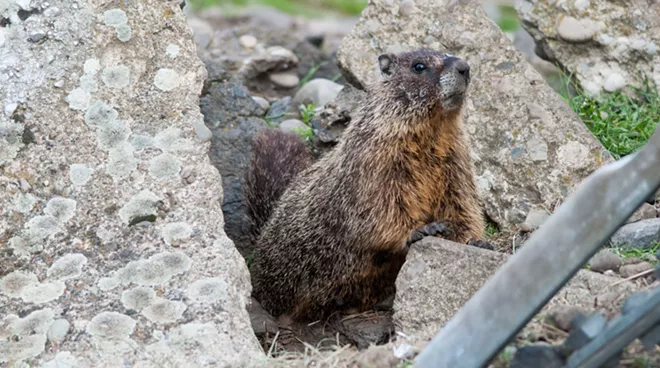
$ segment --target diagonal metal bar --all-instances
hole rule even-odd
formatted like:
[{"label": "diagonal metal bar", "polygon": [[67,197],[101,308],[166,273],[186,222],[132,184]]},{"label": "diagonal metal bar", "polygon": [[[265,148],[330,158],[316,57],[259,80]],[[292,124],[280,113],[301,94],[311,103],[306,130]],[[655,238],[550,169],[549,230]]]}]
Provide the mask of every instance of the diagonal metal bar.
[{"label": "diagonal metal bar", "polygon": [[415,368],[480,368],[486,365],[580,269],[645,200],[660,187],[660,129],[658,129],[643,148],[636,153],[599,168],[584,180],[577,189],[558,209],[530,238],[522,249],[511,257],[473,296],[437,334],[415,360]]},{"label": "diagonal metal bar", "polygon": [[660,288],[654,288],[642,303],[631,311],[626,312],[616,320],[611,323],[604,332],[600,334],[585,346],[571,354],[567,362],[567,368],[597,368],[601,367],[611,358],[637,338],[654,329],[657,324],[660,323]]}]

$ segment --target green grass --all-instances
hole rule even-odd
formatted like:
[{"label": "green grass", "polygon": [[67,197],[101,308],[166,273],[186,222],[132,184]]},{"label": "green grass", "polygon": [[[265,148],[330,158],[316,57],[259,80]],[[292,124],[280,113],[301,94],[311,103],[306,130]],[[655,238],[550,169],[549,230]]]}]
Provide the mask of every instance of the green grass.
[{"label": "green grass", "polygon": [[488,222],[486,229],[486,233],[488,237],[491,237],[497,235],[499,232],[499,230],[495,224],[491,222]]},{"label": "green grass", "polygon": [[501,5],[498,6],[500,13],[500,17],[497,21],[498,26],[505,32],[513,32],[517,30],[520,26],[520,21],[517,13],[514,7],[510,6]]},{"label": "green grass", "polygon": [[317,71],[323,66],[329,63],[325,61],[318,64],[314,64],[301,80],[299,87],[301,87],[308,83],[312,78]]},{"label": "green grass", "polygon": [[660,242],[650,247],[645,249],[629,248],[615,246],[609,249],[614,253],[618,255],[623,258],[638,258],[644,261],[650,261],[653,257],[660,249]]},{"label": "green grass", "polygon": [[309,126],[311,124],[311,120],[315,115],[316,104],[309,104],[307,105],[301,105],[300,104],[299,109],[301,116],[301,118],[304,123]]},{"label": "green grass", "polygon": [[338,13],[348,15],[359,15],[364,8],[366,7],[368,0],[188,0],[194,9],[201,9],[213,6],[218,6],[228,8],[238,8],[253,5],[269,6],[289,14],[313,17],[325,16],[331,13]]},{"label": "green grass", "polygon": [[578,115],[588,128],[599,140],[608,151],[617,159],[636,151],[643,146],[654,132],[660,119],[660,97],[657,86],[645,77],[641,77],[640,81],[641,87],[628,86],[635,94],[631,97],[620,92],[610,93],[604,93],[598,98],[589,97],[578,87],[573,85],[577,94],[572,96],[568,91],[570,78],[566,78],[561,94],[569,105]]}]

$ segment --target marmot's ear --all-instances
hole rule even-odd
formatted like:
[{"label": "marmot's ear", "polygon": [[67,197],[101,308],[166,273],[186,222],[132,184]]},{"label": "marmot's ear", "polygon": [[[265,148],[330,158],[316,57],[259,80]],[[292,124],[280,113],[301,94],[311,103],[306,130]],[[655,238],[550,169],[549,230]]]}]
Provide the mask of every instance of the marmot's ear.
[{"label": "marmot's ear", "polygon": [[388,53],[384,54],[379,55],[378,59],[380,71],[385,75],[389,76],[390,74],[391,76],[394,71],[394,67],[396,62],[396,56],[392,54]]}]

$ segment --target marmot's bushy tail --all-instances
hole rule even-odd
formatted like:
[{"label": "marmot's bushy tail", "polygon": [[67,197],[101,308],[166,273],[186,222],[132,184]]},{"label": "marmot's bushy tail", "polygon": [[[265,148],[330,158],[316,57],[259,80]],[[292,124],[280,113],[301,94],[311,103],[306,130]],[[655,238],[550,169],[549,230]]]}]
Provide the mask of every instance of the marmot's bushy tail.
[{"label": "marmot's bushy tail", "polygon": [[253,139],[253,152],[250,164],[246,172],[245,189],[245,195],[247,207],[247,214],[250,221],[250,231],[254,240],[258,236],[263,226],[267,222],[276,203],[297,174],[312,164],[312,156],[310,150],[298,134],[267,128],[259,131]]}]

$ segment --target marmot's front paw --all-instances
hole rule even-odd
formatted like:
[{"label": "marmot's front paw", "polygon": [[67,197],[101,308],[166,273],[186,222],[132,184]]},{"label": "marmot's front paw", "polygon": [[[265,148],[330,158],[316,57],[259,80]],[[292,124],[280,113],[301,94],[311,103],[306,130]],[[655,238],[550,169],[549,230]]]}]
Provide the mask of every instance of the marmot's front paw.
[{"label": "marmot's front paw", "polygon": [[494,247],[490,242],[480,239],[473,238],[469,240],[467,244],[473,246],[484,249],[493,250],[494,250]]},{"label": "marmot's front paw", "polygon": [[408,247],[409,246],[427,236],[440,236],[444,238],[451,237],[453,234],[449,221],[444,221],[440,222],[434,222],[426,225],[414,231],[410,236],[407,242]]}]

